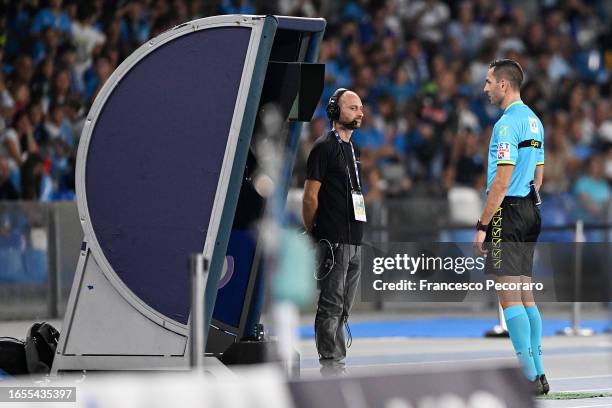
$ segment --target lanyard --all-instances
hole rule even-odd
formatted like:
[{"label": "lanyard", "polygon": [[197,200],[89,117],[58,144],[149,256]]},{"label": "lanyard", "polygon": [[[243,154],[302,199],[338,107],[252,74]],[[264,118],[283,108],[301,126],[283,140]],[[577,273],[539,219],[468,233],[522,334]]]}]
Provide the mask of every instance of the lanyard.
[{"label": "lanyard", "polygon": [[[349,140],[349,144],[351,148],[351,150],[357,183],[359,191],[361,191],[361,187],[360,183],[358,165],[357,167],[357,162],[354,149],[352,142],[352,141]],[[337,131],[334,128],[334,134],[337,140],[340,144],[340,148],[343,149],[342,145],[342,141]],[[351,190],[354,190],[353,184],[349,174],[349,181],[351,188]],[[348,173],[350,173],[348,165],[348,163],[344,163],[346,164],[347,172]]]}]

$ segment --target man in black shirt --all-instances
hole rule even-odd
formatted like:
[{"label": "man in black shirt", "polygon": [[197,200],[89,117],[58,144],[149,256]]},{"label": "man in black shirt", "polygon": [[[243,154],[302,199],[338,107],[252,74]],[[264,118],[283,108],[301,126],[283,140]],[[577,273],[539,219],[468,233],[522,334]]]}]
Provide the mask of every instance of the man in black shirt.
[{"label": "man in black shirt", "polygon": [[360,127],[363,117],[363,106],[358,94],[340,87],[331,97],[327,107],[327,112],[333,130],[317,139],[307,160],[307,175],[304,189],[303,214],[305,228],[317,242],[319,251],[319,266],[316,274],[320,291],[315,322],[316,343],[323,375],[343,373],[346,354],[344,328],[354,301],[360,276],[360,264],[363,224],[366,220],[360,173],[359,149],[351,140],[353,130]]}]

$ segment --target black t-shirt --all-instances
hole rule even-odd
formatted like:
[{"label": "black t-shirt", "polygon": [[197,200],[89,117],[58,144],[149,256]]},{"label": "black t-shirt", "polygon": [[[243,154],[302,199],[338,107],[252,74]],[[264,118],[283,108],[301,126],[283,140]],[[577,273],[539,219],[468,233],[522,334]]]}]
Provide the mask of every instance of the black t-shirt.
[{"label": "black t-shirt", "polygon": [[[347,165],[354,191],[359,189],[356,177],[354,163],[350,144],[346,142],[339,143],[334,133],[330,131],[327,135],[320,137],[314,144],[307,161],[307,179],[322,182],[318,195],[318,206],[314,221],[313,235],[317,240],[326,239],[333,243],[346,243],[360,245],[362,240],[364,222],[354,220],[353,204],[351,194],[351,188],[347,174]],[[361,169],[359,161],[360,152],[356,144],[352,142],[359,169],[359,175],[361,184]]]}]

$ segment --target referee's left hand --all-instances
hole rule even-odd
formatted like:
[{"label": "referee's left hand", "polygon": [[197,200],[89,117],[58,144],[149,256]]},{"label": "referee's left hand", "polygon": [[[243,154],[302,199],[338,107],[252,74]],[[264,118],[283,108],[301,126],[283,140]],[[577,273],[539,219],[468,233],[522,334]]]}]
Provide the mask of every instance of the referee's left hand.
[{"label": "referee's left hand", "polygon": [[486,234],[486,232],[484,231],[478,230],[476,233],[473,244],[474,253],[475,253],[477,257],[479,257],[486,256],[487,252],[489,251],[482,247],[485,240]]}]

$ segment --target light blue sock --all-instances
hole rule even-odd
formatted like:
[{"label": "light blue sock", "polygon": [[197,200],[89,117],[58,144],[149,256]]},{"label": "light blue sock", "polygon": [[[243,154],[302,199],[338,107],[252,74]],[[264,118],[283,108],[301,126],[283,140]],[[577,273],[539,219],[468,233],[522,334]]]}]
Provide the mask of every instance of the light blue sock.
[{"label": "light blue sock", "polygon": [[538,376],[544,374],[544,371],[542,359],[541,340],[542,336],[542,320],[538,309],[536,305],[525,308],[529,320],[531,331],[531,345],[533,354],[533,358],[536,369]]},{"label": "light blue sock", "polygon": [[506,323],[511,340],[518,359],[525,374],[528,380],[532,381],[536,379],[537,375],[537,371],[535,366],[531,348],[531,331],[529,319],[523,305],[515,305],[507,308],[503,311]]}]

